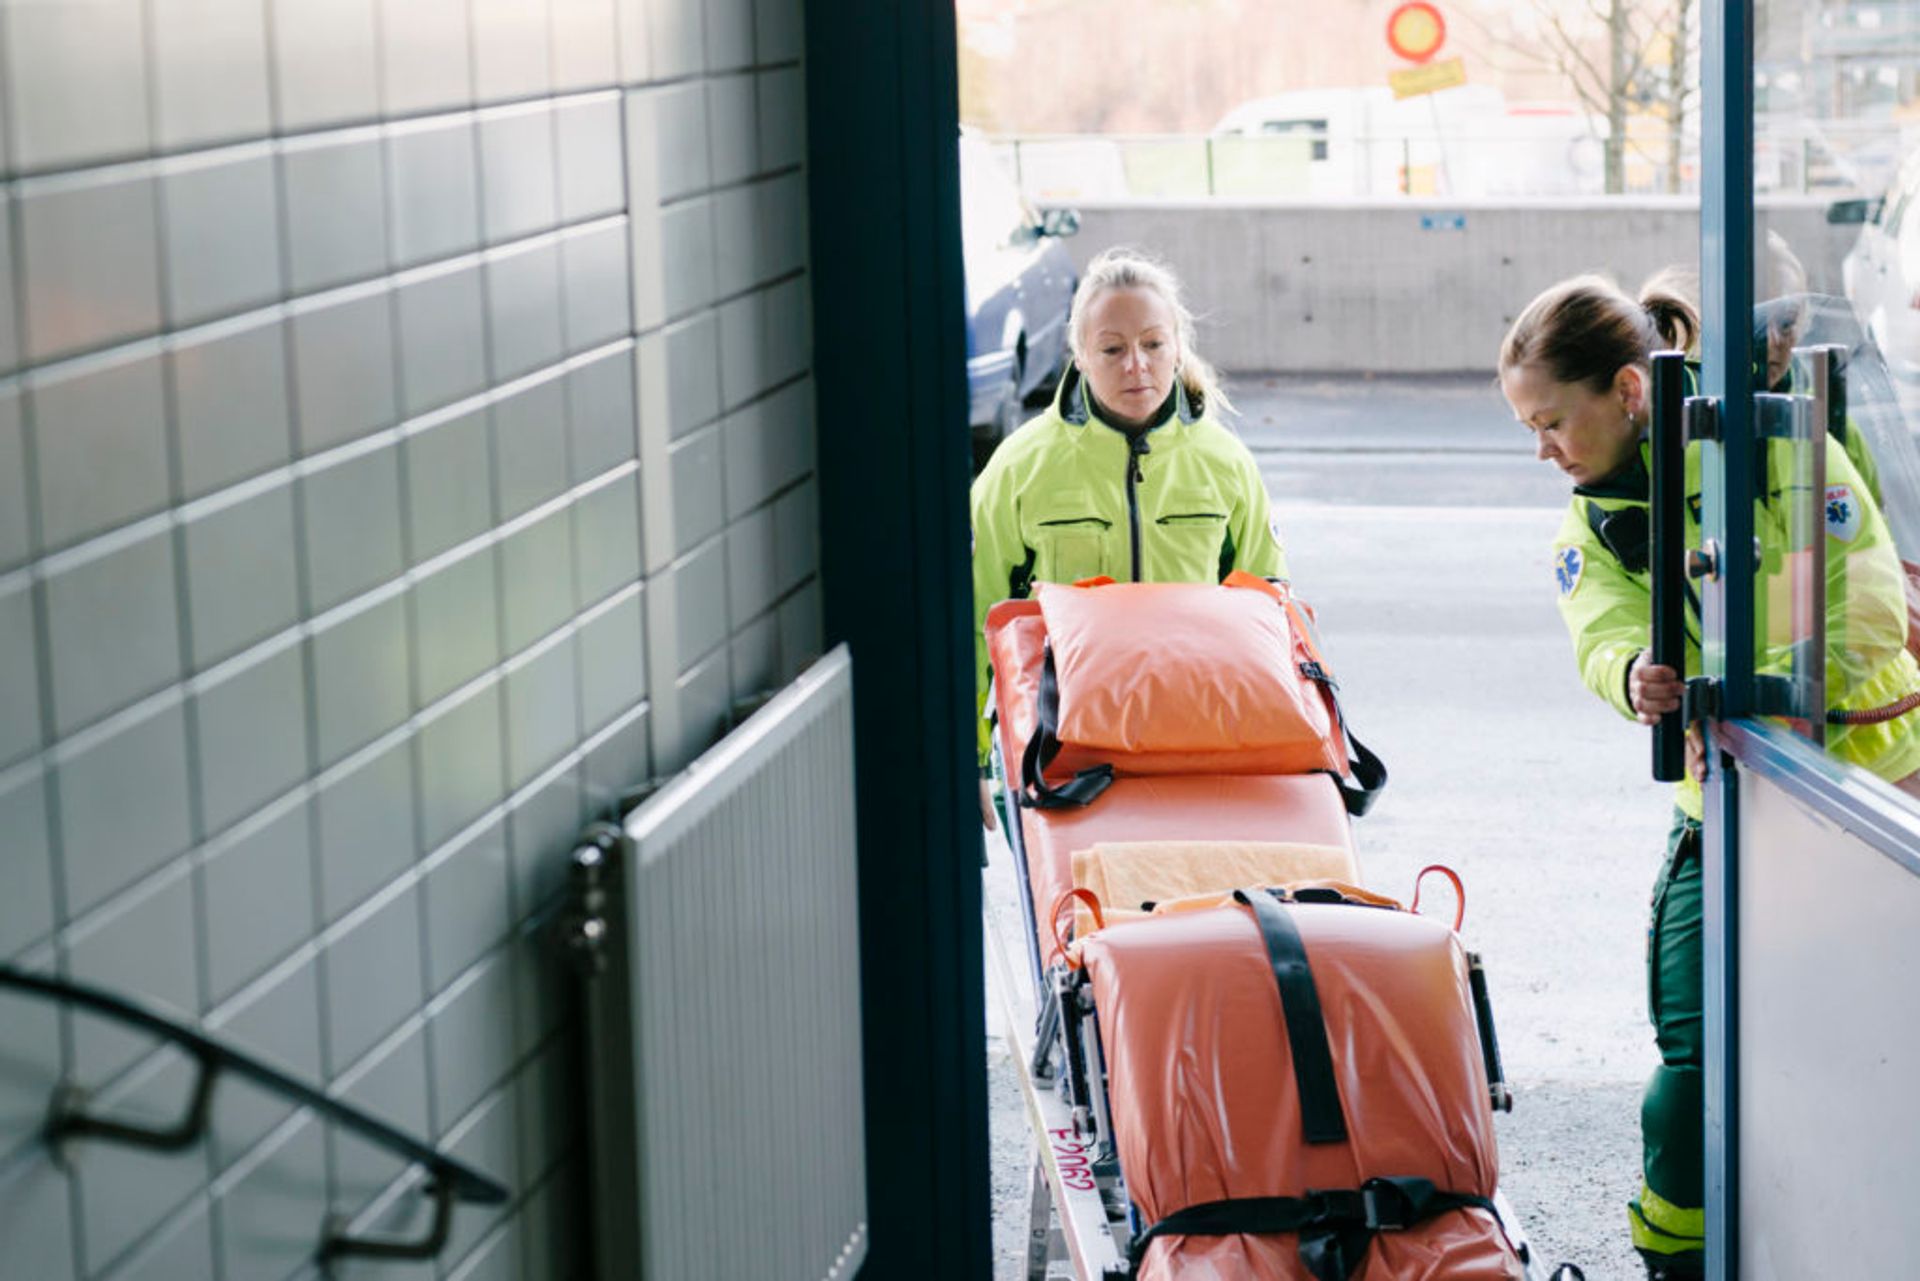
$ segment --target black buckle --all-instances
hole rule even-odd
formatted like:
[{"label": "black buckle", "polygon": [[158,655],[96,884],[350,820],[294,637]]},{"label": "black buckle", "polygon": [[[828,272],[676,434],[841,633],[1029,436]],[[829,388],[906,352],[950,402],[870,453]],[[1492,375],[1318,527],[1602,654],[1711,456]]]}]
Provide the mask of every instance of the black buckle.
[{"label": "black buckle", "polygon": [[1418,1218],[1418,1209],[1412,1196],[1398,1184],[1388,1180],[1376,1178],[1369,1180],[1363,1185],[1360,1195],[1364,1206],[1365,1224],[1369,1231],[1399,1231],[1411,1227]]},{"label": "black buckle", "polygon": [[1338,689],[1337,683],[1318,661],[1306,660],[1298,664],[1301,674],[1312,680],[1325,684],[1330,689]]}]

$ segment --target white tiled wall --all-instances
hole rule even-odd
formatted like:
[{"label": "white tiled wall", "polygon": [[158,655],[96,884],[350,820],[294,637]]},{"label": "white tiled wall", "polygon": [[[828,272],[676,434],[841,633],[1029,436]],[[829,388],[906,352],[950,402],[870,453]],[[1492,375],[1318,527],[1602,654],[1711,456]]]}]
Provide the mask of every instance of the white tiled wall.
[{"label": "white tiled wall", "polygon": [[[435,1265],[337,1266],[336,1277],[578,1277],[583,1197],[569,983],[532,927],[561,888],[573,834],[626,787],[681,766],[722,732],[732,705],[787,680],[819,651],[820,618],[798,0],[0,0],[0,957],[140,995],[184,1013],[491,1171],[514,1191],[503,1210],[462,1209]],[[327,1214],[398,1232],[424,1224],[416,1171],[241,1082],[222,1080],[210,1140],[173,1156],[75,1141],[61,1168],[37,1139],[55,1083],[71,1079],[112,1115],[169,1119],[183,1106],[192,1072],[177,1052],[35,999],[0,997],[0,1281],[308,1279]]]}]

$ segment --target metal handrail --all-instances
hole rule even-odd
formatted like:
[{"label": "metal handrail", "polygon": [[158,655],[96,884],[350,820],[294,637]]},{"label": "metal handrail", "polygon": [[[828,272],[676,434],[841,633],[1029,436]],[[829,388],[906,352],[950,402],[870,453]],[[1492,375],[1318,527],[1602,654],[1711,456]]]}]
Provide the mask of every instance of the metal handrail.
[{"label": "metal handrail", "polygon": [[159,1036],[183,1048],[197,1063],[199,1073],[185,1116],[171,1127],[151,1128],[92,1115],[84,1111],[85,1092],[65,1083],[57,1088],[44,1136],[55,1148],[68,1138],[87,1136],[163,1151],[182,1149],[198,1141],[207,1129],[214,1080],[223,1069],[239,1075],[428,1170],[435,1207],[434,1221],[424,1237],[416,1241],[357,1238],[340,1233],[331,1221],[323,1227],[320,1259],[351,1256],[420,1259],[436,1256],[448,1237],[454,1200],[480,1205],[505,1203],[510,1193],[503,1185],[438,1149],[355,1106],[285,1072],[240,1049],[134,998],[70,979],[31,971],[0,961],[0,988],[12,988],[89,1010]]}]

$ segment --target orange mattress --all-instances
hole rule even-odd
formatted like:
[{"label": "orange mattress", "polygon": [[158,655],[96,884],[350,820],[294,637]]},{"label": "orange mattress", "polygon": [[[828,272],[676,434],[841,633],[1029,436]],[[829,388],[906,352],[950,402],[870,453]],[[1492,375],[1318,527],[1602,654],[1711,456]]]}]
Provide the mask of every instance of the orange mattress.
[{"label": "orange mattress", "polygon": [[1174,776],[1119,778],[1090,807],[1043,811],[1027,808],[1016,809],[1024,839],[1038,935],[1045,965],[1060,959],[1047,913],[1072,887],[1072,854],[1101,842],[1182,841],[1284,841],[1354,850],[1350,821],[1334,778],[1325,774],[1296,775]]},{"label": "orange mattress", "polygon": [[[1490,1198],[1497,1182],[1497,1151],[1465,960],[1458,938],[1441,923],[1400,911],[1328,904],[1290,906],[1307,953],[1323,1016],[1347,1133],[1343,1140],[1307,1145],[1281,1001],[1262,936],[1248,908],[1236,906],[1162,916],[1100,930],[1081,944],[1105,1046],[1113,1124],[1128,1191],[1148,1225],[1191,1206],[1235,1197],[1299,1197],[1314,1189],[1356,1189],[1369,1177],[1420,1177],[1447,1191]],[[1401,1231],[1380,1232],[1367,1247],[1351,1281],[1513,1281],[1525,1272],[1492,1214],[1458,1207]],[[1148,1244],[1139,1281],[1311,1281],[1294,1235],[1164,1236]]]}]

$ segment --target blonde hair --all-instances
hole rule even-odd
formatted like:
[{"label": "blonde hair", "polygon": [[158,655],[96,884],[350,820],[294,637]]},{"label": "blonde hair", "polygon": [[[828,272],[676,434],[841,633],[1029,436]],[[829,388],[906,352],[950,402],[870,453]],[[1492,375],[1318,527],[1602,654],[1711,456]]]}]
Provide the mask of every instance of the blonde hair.
[{"label": "blonde hair", "polygon": [[1499,369],[1502,374],[1521,365],[1537,365],[1559,383],[1584,385],[1594,391],[1605,392],[1622,366],[1647,364],[1653,351],[1665,348],[1689,352],[1700,337],[1699,315],[1687,296],[1683,273],[1668,268],[1646,281],[1637,299],[1629,297],[1607,277],[1595,274],[1577,276],[1554,285],[1535,298],[1515,320],[1500,348]]},{"label": "blonde hair", "polygon": [[1103,251],[1089,263],[1082,276],[1070,307],[1068,339],[1072,355],[1078,362],[1085,354],[1084,331],[1090,306],[1099,295],[1111,289],[1127,288],[1146,289],[1160,298],[1174,314],[1180,358],[1175,373],[1193,405],[1196,415],[1212,410],[1231,411],[1233,407],[1214,368],[1196,352],[1194,316],[1181,299],[1179,281],[1170,268],[1134,250],[1120,246]]}]

